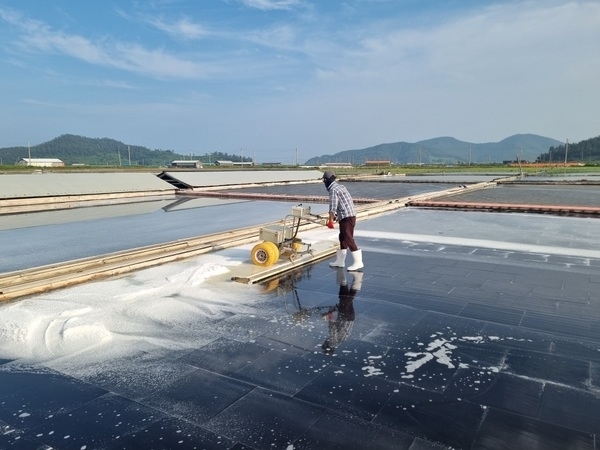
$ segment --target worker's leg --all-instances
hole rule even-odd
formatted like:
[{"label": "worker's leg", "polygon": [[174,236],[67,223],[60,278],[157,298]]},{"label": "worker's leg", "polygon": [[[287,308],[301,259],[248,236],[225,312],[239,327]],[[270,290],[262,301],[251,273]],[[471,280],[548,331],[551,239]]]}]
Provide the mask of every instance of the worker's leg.
[{"label": "worker's leg", "polygon": [[340,234],[339,232],[340,248],[343,249],[348,249],[352,252],[356,251],[358,248],[354,240],[354,229],[356,221],[356,217],[349,217],[343,219],[339,222],[339,226]]}]

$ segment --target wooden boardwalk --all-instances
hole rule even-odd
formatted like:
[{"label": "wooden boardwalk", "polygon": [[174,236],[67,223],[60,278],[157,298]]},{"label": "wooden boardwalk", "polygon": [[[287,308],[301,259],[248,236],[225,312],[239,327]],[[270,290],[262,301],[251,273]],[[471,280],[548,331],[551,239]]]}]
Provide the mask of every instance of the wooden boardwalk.
[{"label": "wooden boardwalk", "polygon": [[432,200],[416,200],[407,202],[406,206],[430,208],[443,209],[470,210],[497,212],[515,212],[547,214],[583,216],[600,216],[600,207],[569,205],[552,205],[530,204],[517,204],[501,203],[479,202],[438,201]]},{"label": "wooden boardwalk", "polygon": [[[269,201],[300,201],[314,203],[328,203],[328,196],[283,194],[263,193],[235,192],[235,190],[229,191],[186,191],[185,196],[193,196],[232,199],[264,200]],[[382,199],[364,198],[354,198],[354,202],[360,204],[366,204],[380,202]]]}]

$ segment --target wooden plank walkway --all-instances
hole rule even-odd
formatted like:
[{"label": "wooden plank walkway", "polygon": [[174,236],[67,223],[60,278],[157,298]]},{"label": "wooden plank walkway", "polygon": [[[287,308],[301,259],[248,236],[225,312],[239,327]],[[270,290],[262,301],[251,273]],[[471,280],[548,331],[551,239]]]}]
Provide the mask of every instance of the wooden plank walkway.
[{"label": "wooden plank walkway", "polygon": [[[222,249],[258,242],[261,228],[281,224],[281,221],[216,233],[103,255],[7,273],[0,274],[0,302],[13,300],[91,281],[117,276],[158,265],[181,260]],[[274,268],[258,268],[258,272],[262,270],[264,274],[252,272],[240,274],[240,281],[251,284],[275,273],[281,273],[294,267],[326,257],[335,252],[335,247],[321,249],[310,258],[303,259],[296,264],[287,264]],[[363,218],[373,217],[403,207],[404,202],[381,202],[374,204],[365,205],[357,208],[357,216]],[[299,226],[300,232],[323,226],[325,225],[308,221]],[[247,263],[251,264],[250,256]]]},{"label": "wooden plank walkway", "polygon": [[417,207],[446,209],[487,211],[494,212],[519,212],[545,214],[588,216],[600,216],[600,207],[569,205],[551,205],[529,204],[516,204],[500,203],[478,202],[441,201],[429,200],[416,200],[407,202],[406,206]]},{"label": "wooden plank walkway", "polygon": [[[300,201],[314,203],[320,203],[327,204],[329,200],[327,196],[305,195],[282,194],[264,193],[255,193],[228,191],[185,191],[184,195],[187,196],[212,197],[231,199],[266,200],[264,201]],[[382,199],[362,198],[354,198],[354,202],[358,204],[364,204],[380,202]]]}]

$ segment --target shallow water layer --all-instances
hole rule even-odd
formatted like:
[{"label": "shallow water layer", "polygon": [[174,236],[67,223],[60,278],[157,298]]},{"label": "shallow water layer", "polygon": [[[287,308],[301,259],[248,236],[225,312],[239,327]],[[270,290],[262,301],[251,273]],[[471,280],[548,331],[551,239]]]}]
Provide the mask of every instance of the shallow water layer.
[{"label": "shallow water layer", "polygon": [[[143,271],[120,278],[76,287],[1,305],[0,348],[0,448],[151,448],[155,445],[218,448],[393,448],[516,448],[593,448],[599,431],[600,327],[598,228],[594,219],[431,211],[408,209],[358,223],[356,237],[364,252],[365,269],[360,274],[330,268],[325,260],[253,287],[230,282],[227,271],[250,258],[248,245]],[[337,231],[324,228],[306,233],[307,240],[336,240]]]}]

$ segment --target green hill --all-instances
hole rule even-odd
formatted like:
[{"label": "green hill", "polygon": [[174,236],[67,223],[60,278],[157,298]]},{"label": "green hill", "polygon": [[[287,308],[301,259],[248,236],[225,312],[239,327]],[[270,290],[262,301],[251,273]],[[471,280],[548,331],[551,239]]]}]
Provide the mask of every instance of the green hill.
[{"label": "green hill", "polygon": [[516,160],[518,155],[521,160],[534,161],[540,153],[546,151],[552,146],[556,146],[561,143],[555,139],[529,134],[518,134],[495,143],[472,143],[461,141],[451,137],[440,137],[421,141],[414,143],[402,142],[383,144],[368,148],[344,151],[330,155],[324,155],[312,158],[305,163],[309,165],[317,165],[325,163],[348,162],[356,165],[361,164],[368,160],[388,160],[396,164],[448,164],[483,163],[499,163],[509,160]]},{"label": "green hill", "polygon": [[[77,164],[109,166],[167,166],[174,160],[190,159],[190,155],[182,155],[169,150],[152,150],[142,146],[128,145],[116,140],[107,138],[94,138],[65,134],[47,142],[29,147],[12,147],[0,149],[0,157],[3,164],[16,164],[21,158],[28,158],[30,153],[32,158],[59,158],[68,165]],[[221,160],[241,161],[241,157],[219,152],[193,157],[206,163],[207,162]],[[248,157],[243,160],[249,161]]]},{"label": "green hill", "polygon": [[541,162],[565,162],[565,154],[566,152],[568,162],[582,162],[587,163],[600,161],[600,135],[580,142],[567,145],[551,146],[548,151],[539,155],[537,160]]}]

